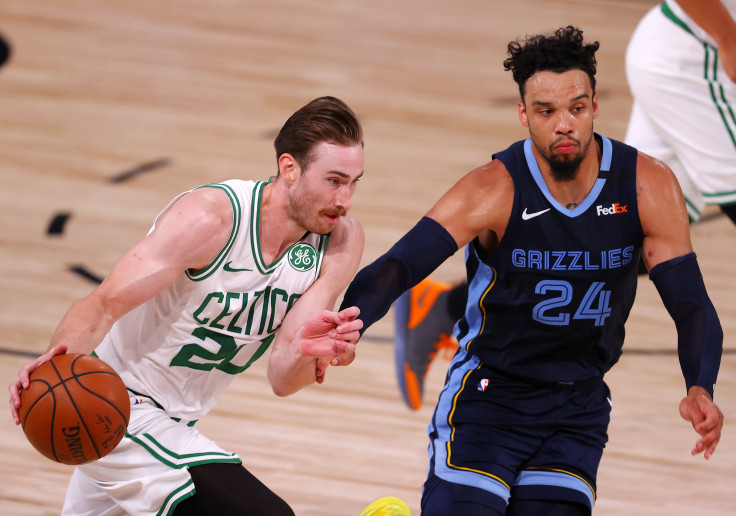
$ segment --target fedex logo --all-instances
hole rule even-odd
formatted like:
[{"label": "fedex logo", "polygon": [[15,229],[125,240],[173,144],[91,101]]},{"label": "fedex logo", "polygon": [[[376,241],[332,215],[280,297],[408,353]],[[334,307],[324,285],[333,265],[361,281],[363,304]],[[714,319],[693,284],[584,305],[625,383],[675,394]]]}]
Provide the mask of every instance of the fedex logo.
[{"label": "fedex logo", "polygon": [[614,203],[609,207],[605,207],[600,205],[596,206],[597,214],[598,216],[603,215],[609,215],[621,213],[628,213],[626,205],[622,205],[618,203]]}]

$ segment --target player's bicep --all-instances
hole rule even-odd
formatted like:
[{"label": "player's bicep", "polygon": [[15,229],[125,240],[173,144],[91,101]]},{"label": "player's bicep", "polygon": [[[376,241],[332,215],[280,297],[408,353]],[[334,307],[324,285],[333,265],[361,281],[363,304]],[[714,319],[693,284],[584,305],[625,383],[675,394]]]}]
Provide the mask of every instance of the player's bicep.
[{"label": "player's bicep", "polygon": [[148,300],[169,286],[188,269],[196,269],[206,266],[220,251],[227,240],[232,224],[232,212],[228,202],[227,209],[231,211],[228,219],[228,211],[220,212],[212,197],[196,196],[192,193],[186,195],[171,206],[156,223],[156,227],[142,240],[129,249],[96,291],[94,295],[116,319]]},{"label": "player's bicep", "polygon": [[298,300],[295,306],[299,305],[299,312],[295,314],[288,313],[287,317],[291,316],[288,322],[299,325],[313,315],[323,310],[334,310],[337,300],[354,277],[360,264],[364,246],[364,234],[361,225],[355,218],[348,216],[342,218],[331,234],[329,243],[323,259],[319,276]]},{"label": "player's bicep", "polygon": [[357,271],[363,254],[365,238],[363,229],[358,220],[351,216],[341,217],[340,223],[332,231],[320,273],[320,278],[326,289],[332,292],[336,298],[346,287]]},{"label": "player's bicep", "polygon": [[297,301],[285,316],[274,343],[274,349],[291,342],[303,323],[323,310],[334,310],[337,300],[357,271],[362,255],[364,243],[364,234],[361,226],[357,220],[351,217],[344,217],[340,225],[333,230],[328,247],[319,276]]},{"label": "player's bicep", "polygon": [[637,188],[638,210],[644,236],[642,256],[649,271],[658,264],[686,254],[692,251],[687,211],[681,189],[673,173],[663,162],[640,153],[637,168]]},{"label": "player's bicep", "polygon": [[502,163],[495,160],[472,171],[458,181],[448,192],[444,194],[427,215],[444,227],[456,242],[460,249],[484,231],[489,230],[501,237],[504,231],[511,211],[513,199],[513,181]]}]

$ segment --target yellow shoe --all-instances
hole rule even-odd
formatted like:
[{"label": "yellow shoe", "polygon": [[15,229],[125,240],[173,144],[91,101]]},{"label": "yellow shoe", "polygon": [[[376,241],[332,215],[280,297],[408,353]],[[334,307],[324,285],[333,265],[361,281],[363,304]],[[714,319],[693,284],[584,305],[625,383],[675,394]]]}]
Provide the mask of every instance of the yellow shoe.
[{"label": "yellow shoe", "polygon": [[410,516],[410,510],[406,503],[399,498],[391,496],[386,496],[373,501],[360,513],[360,516]]}]

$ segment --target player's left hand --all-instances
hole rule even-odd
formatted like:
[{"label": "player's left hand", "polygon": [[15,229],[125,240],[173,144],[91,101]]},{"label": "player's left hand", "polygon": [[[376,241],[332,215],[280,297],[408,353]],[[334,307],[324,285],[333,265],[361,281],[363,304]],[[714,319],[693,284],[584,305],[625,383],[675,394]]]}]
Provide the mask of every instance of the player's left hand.
[{"label": "player's left hand", "polygon": [[349,351],[338,355],[318,358],[316,364],[316,382],[320,384],[324,382],[326,371],[329,365],[336,366],[346,366],[352,363],[356,356],[355,351]]},{"label": "player's left hand", "polygon": [[356,344],[360,336],[359,330],[363,327],[363,321],[357,318],[360,310],[356,307],[351,307],[339,312],[325,310],[303,324],[297,335],[301,339],[300,350],[303,355],[317,357],[317,382],[322,383],[326,369],[328,365],[349,365],[355,357]]},{"label": "player's left hand", "polygon": [[694,386],[689,389],[688,394],[681,402],[679,408],[681,416],[692,424],[694,429],[701,437],[696,443],[690,454],[694,455],[704,452],[704,459],[709,459],[713,453],[720,439],[724,418],[722,413],[706,390],[698,386]]}]

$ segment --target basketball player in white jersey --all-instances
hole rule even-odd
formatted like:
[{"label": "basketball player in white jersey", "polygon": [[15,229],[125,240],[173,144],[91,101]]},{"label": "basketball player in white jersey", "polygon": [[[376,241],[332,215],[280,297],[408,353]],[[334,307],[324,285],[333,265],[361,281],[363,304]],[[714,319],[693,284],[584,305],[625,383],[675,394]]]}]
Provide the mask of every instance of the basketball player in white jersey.
[{"label": "basketball player in white jersey", "polygon": [[349,106],[330,96],[312,101],[289,117],[275,141],[279,174],[269,182],[231,180],[194,189],[177,197],[160,213],[148,235],[127,252],[97,289],[71,307],[55,332],[48,352],[22,368],[10,387],[11,413],[18,424],[19,390],[29,384],[28,374],[52,356],[66,352],[94,353],[118,370],[130,392],[131,420],[124,439],[107,457],[75,468],[62,513],[91,516],[121,514],[150,515],[158,514],[195,515],[218,514],[294,515],[289,505],[243,468],[239,457],[222,449],[197,431],[194,423],[213,407],[235,374],[245,370],[270,347],[268,374],[274,393],[284,397],[313,382],[323,382],[327,366],[351,364],[361,325],[356,307],[333,313],[335,302],[358,268],[364,244],[363,230],[357,220],[347,215],[356,184],[363,173],[363,138],[361,126]]},{"label": "basketball player in white jersey", "polygon": [[639,23],[628,45],[626,56],[626,72],[634,102],[625,141],[640,150],[664,161],[674,172],[684,193],[690,221],[698,221],[706,204],[717,205],[736,223],[736,0],[666,0],[648,13]]}]

